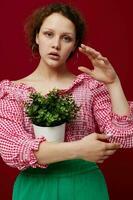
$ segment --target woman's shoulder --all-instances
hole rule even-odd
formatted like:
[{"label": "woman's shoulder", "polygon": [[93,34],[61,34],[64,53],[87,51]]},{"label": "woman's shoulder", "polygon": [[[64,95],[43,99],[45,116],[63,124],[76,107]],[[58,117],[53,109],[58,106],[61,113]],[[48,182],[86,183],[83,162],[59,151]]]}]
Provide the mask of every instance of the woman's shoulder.
[{"label": "woman's shoulder", "polygon": [[5,98],[18,99],[25,100],[30,92],[33,92],[33,88],[27,85],[23,82],[20,80],[16,81],[12,81],[7,79],[0,81],[0,98],[4,98],[5,96]]}]

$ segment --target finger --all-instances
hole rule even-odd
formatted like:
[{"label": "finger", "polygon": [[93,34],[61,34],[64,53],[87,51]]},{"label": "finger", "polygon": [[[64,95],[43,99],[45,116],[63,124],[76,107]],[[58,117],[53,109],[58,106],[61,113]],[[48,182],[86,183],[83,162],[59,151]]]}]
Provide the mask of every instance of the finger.
[{"label": "finger", "polygon": [[110,137],[108,135],[104,134],[98,134],[97,132],[97,139],[100,140],[106,140]]},{"label": "finger", "polygon": [[102,160],[99,160],[95,163],[99,163],[100,164],[104,162],[104,160],[100,159]]},{"label": "finger", "polygon": [[80,48],[82,49],[83,53],[84,51],[87,55],[91,55],[93,58],[94,59],[101,55],[101,53],[90,47],[83,44],[82,43]]},{"label": "finger", "polygon": [[109,156],[103,156],[102,158],[97,161],[97,163],[103,163],[107,158],[108,160]]},{"label": "finger", "polygon": [[106,149],[111,150],[119,149],[120,148],[120,144],[116,143],[107,143],[106,145]]},{"label": "finger", "polygon": [[111,155],[105,155],[107,156],[103,156],[102,160],[108,159],[110,156]]},{"label": "finger", "polygon": [[92,54],[90,54],[84,49],[80,47],[79,46],[79,51],[84,54],[92,61],[94,58],[90,55]]},{"label": "finger", "polygon": [[107,158],[108,160],[109,156],[105,156],[103,157],[96,162],[98,163],[103,163]]},{"label": "finger", "polygon": [[93,70],[88,69],[87,67],[79,66],[78,69],[83,72],[89,74],[91,76],[93,76]]},{"label": "finger", "polygon": [[105,152],[105,156],[110,156],[114,154],[117,150],[116,149],[114,150],[108,150]]},{"label": "finger", "polygon": [[99,55],[101,53],[95,50],[96,49],[89,47],[91,46],[87,46],[83,44],[81,44],[81,48],[85,51],[97,54]]},{"label": "finger", "polygon": [[103,55],[100,55],[95,59],[103,61],[105,64],[109,64],[109,62],[107,58],[102,56]]},{"label": "finger", "polygon": [[79,47],[79,51],[82,53],[83,53],[91,60],[95,59],[96,57],[96,55],[94,56],[91,51],[90,51],[88,47],[82,48],[84,47]]}]

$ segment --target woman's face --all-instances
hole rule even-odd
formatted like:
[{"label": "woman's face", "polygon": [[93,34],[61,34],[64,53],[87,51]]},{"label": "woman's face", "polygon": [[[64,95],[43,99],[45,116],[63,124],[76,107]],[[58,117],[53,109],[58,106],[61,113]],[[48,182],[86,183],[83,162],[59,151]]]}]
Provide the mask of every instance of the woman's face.
[{"label": "woman's face", "polygon": [[75,48],[76,38],[75,27],[73,23],[68,19],[62,15],[58,13],[53,13],[45,19],[40,29],[40,31],[37,35],[36,38],[36,42],[39,46],[39,51],[41,58],[46,65],[53,67],[58,67],[64,65],[70,54]]}]

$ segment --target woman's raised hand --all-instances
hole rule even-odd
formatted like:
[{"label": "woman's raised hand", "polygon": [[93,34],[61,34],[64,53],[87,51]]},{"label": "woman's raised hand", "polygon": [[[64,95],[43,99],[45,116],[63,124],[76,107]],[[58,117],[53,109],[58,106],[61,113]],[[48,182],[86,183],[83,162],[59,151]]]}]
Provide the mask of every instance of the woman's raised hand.
[{"label": "woman's raised hand", "polygon": [[111,64],[108,60],[107,58],[102,56],[101,53],[90,47],[83,44],[82,43],[80,48],[79,46],[79,51],[86,55],[90,60],[94,68],[94,69],[91,70],[86,67],[82,66],[79,66],[78,68],[79,70],[88,74],[95,79],[101,82],[105,82],[103,83],[108,84],[115,82],[116,78],[117,80],[117,75],[114,69]]}]

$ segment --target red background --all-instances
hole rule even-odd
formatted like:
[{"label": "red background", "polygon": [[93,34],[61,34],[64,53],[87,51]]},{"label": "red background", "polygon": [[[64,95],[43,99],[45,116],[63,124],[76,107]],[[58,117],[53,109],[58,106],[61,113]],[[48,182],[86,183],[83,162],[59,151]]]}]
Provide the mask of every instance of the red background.
[{"label": "red background", "polygon": [[[87,22],[87,27],[88,31],[85,38],[85,43],[90,45],[98,50],[110,60],[120,77],[126,95],[129,100],[133,100],[132,85],[132,47],[133,41],[132,37],[133,33],[132,20],[132,0],[113,0],[109,1],[105,0],[83,0],[85,1],[77,0],[62,1],[64,2],[68,2],[80,9]],[[32,58],[31,52],[28,47],[24,35],[23,26],[26,18],[31,12],[35,8],[49,2],[55,2],[53,1],[40,0],[6,1],[7,0],[1,2],[0,9],[0,24],[1,28],[0,35],[0,80],[5,79],[12,79],[10,80],[18,79],[31,73],[35,68],[37,61]],[[132,171],[133,167],[133,150],[121,150],[101,165],[101,166],[107,182],[111,200],[119,200],[132,199],[132,185],[133,175]],[[13,183],[18,171],[7,166],[0,159],[0,200],[11,200],[11,196]],[[74,62],[72,59],[69,66],[74,73],[78,74],[77,65],[91,65],[84,56],[79,55],[79,58]]]}]

